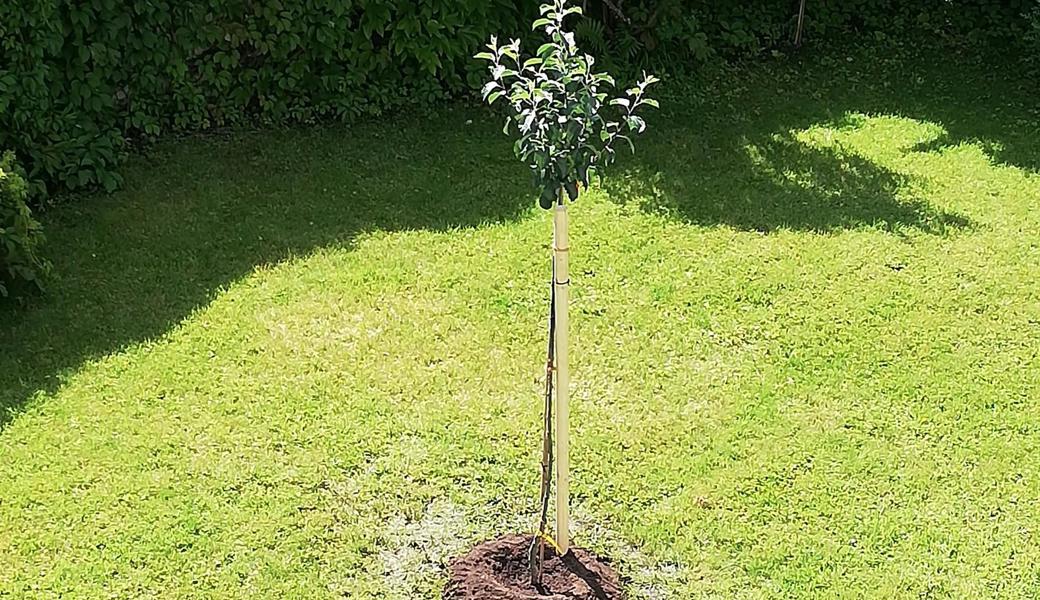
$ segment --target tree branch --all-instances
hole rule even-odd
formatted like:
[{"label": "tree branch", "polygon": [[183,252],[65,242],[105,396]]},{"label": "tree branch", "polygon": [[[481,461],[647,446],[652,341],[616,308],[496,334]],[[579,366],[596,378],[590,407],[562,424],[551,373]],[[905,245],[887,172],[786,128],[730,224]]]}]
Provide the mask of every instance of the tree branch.
[{"label": "tree branch", "polygon": [[602,0],[605,5],[609,7],[614,14],[628,25],[632,25],[632,22],[621,10],[618,5],[611,0]]}]

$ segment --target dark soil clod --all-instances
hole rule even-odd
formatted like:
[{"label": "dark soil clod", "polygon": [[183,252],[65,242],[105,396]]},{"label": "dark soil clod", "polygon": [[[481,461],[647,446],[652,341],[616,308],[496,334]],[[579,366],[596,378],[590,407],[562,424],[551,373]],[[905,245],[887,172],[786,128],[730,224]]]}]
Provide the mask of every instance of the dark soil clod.
[{"label": "dark soil clod", "polygon": [[466,554],[453,560],[449,566],[449,580],[443,596],[445,600],[620,600],[625,597],[617,575],[605,560],[583,549],[573,548],[562,558],[550,547],[546,546],[542,585],[540,590],[531,585],[527,559],[531,536],[513,534],[479,544]]}]

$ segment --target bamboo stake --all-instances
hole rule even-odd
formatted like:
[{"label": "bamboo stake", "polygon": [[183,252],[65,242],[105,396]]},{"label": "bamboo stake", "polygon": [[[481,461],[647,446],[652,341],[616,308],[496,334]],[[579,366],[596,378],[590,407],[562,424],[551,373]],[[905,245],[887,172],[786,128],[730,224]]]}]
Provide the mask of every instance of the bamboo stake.
[{"label": "bamboo stake", "polygon": [[556,468],[556,541],[562,554],[567,554],[569,547],[569,406],[568,333],[569,271],[568,263],[569,243],[567,210],[564,193],[561,189],[561,202],[556,206],[554,214],[554,243],[556,307],[556,388],[557,393],[555,450]]}]

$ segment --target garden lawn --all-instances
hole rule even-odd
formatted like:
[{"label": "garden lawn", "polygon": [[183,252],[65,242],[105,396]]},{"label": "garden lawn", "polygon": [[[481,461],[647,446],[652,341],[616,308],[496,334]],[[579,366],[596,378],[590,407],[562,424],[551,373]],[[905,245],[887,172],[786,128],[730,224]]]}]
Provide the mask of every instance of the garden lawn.
[{"label": "garden lawn", "polygon": [[[572,485],[575,541],[613,556],[635,598],[970,598],[1035,599],[1040,591],[1040,139],[1035,82],[1019,80],[1010,66],[950,52],[911,60],[833,53],[801,60],[776,59],[699,84],[672,84],[635,157],[627,157],[572,208]],[[42,299],[0,308],[0,598],[437,598],[446,559],[480,538],[530,527],[534,520],[551,224],[538,208],[496,116],[462,108],[354,126],[211,137],[164,144],[132,162],[124,192],[63,205],[43,215],[58,276]]]}]

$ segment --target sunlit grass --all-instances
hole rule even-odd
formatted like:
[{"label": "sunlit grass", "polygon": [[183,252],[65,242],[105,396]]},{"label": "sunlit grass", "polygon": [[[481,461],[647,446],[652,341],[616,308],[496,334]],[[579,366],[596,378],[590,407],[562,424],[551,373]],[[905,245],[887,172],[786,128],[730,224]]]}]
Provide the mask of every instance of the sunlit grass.
[{"label": "sunlit grass", "polygon": [[[9,409],[0,437],[0,594],[18,598],[438,598],[444,559],[477,539],[531,524],[533,515],[551,223],[533,204],[492,118],[458,109],[422,125],[368,125],[356,129],[262,134],[170,145],[132,170],[127,191],[54,211],[47,222],[60,279],[36,306],[0,312],[0,405]],[[1040,370],[1040,178],[1022,141],[965,137],[926,110],[880,111],[878,98],[836,91],[813,102],[764,88],[749,94],[731,123],[725,100],[660,115],[640,151],[573,207],[572,488],[577,542],[612,554],[636,598],[1032,598],[1039,587]],[[998,105],[1017,115],[1013,95]],[[937,81],[957,74],[936,66]]]}]

